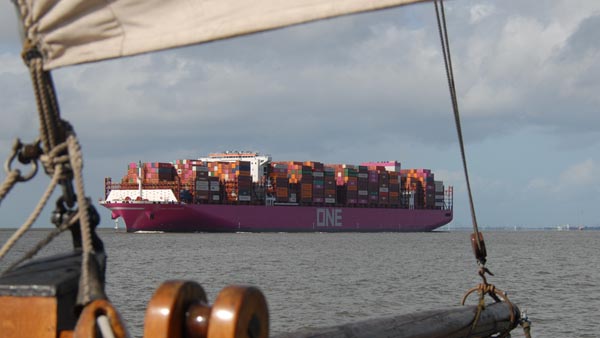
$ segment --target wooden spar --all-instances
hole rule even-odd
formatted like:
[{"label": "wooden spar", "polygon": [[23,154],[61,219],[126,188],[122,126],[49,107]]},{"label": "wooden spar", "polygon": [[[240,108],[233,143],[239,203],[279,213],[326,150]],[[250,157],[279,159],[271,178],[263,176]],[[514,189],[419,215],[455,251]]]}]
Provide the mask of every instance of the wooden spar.
[{"label": "wooden spar", "polygon": [[[468,336],[477,310],[477,306],[466,306],[450,309],[438,310],[402,315],[386,318],[374,319],[323,328],[310,328],[291,333],[285,333],[274,336],[273,338],[356,338],[364,337],[375,338],[382,337],[423,338],[455,338]],[[499,332],[509,331],[516,327],[518,321],[511,323],[511,312],[513,312],[513,318],[520,318],[520,313],[518,308],[503,302],[490,304],[482,311],[479,321],[471,333],[471,337],[486,337]]]}]

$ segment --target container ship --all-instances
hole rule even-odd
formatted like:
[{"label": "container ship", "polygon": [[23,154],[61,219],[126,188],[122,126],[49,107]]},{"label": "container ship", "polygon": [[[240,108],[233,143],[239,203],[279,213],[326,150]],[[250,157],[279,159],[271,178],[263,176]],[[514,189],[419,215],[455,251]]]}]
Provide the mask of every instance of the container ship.
[{"label": "container ship", "polygon": [[126,174],[119,183],[113,183],[111,178],[105,178],[105,197],[99,203],[110,210],[116,223],[122,217],[128,232],[156,231],[161,232],[422,232],[431,231],[450,222],[453,216],[452,202],[453,198],[452,187],[445,188],[443,182],[434,180],[434,174],[428,169],[402,169],[398,161],[362,163],[358,165],[340,164],[328,164],[312,161],[273,161],[271,156],[252,152],[231,151],[211,154],[207,157],[191,160],[177,160],[173,162],[130,163]]}]

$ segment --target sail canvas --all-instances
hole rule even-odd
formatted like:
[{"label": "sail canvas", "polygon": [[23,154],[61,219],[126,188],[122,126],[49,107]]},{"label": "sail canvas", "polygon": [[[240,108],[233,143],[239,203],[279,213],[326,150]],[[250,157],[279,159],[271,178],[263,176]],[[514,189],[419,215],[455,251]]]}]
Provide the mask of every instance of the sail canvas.
[{"label": "sail canvas", "polygon": [[349,14],[376,10],[418,2],[425,0],[258,0],[250,1],[228,0],[120,0],[114,1],[94,0],[15,0],[22,21],[24,36],[29,43],[38,47],[44,58],[44,68],[48,70],[64,66],[126,56],[212,41],[306,22]]}]

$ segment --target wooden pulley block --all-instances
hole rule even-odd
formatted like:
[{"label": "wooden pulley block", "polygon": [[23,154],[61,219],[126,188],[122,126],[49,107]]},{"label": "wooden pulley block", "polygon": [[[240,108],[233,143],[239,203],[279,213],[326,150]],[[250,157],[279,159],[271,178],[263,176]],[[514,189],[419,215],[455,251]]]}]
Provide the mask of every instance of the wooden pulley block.
[{"label": "wooden pulley block", "polygon": [[85,306],[79,317],[79,318],[75,327],[73,338],[90,338],[97,337],[97,332],[101,332],[103,336],[108,336],[104,330],[110,330],[114,338],[128,338],[129,336],[120,316],[111,303],[103,299],[96,300]]},{"label": "wooden pulley block", "polygon": [[[145,315],[144,338],[180,338],[189,336],[186,323],[186,316],[190,308],[204,309],[205,311],[209,311],[206,295],[203,289],[198,283],[190,281],[166,281],[157,290],[149,302]],[[200,329],[206,324],[201,322]]]},{"label": "wooden pulley block", "polygon": [[211,309],[207,335],[207,338],[267,338],[269,333],[268,328],[269,322],[267,305],[265,297],[260,290],[254,287],[246,286],[228,286],[219,293]]},{"label": "wooden pulley block", "polygon": [[476,258],[479,261],[483,264],[485,264],[486,259],[487,255],[485,244],[483,237],[483,234],[480,232],[475,233],[471,234],[471,242],[473,251]]}]

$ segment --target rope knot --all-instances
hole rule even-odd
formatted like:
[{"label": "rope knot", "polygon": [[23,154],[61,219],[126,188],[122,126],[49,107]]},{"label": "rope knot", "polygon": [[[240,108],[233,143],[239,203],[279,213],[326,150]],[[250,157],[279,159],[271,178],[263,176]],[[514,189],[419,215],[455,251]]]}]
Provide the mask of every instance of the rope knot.
[{"label": "rope knot", "polygon": [[49,152],[40,156],[40,161],[44,167],[45,171],[50,175],[52,175],[57,172],[57,168],[60,167],[61,169],[62,175],[59,179],[68,179],[67,171],[63,170],[69,163],[69,155],[70,154],[66,153],[67,147],[67,143],[61,143],[55,147]]},{"label": "rope knot", "polygon": [[496,294],[496,289],[495,285],[491,284],[480,284],[479,288],[480,290],[483,294],[494,295]]},{"label": "rope knot", "polygon": [[23,43],[23,48],[21,54],[23,61],[27,67],[31,67],[33,62],[41,62],[42,58],[42,54],[37,47],[37,42],[33,41],[30,39],[26,39]]}]

